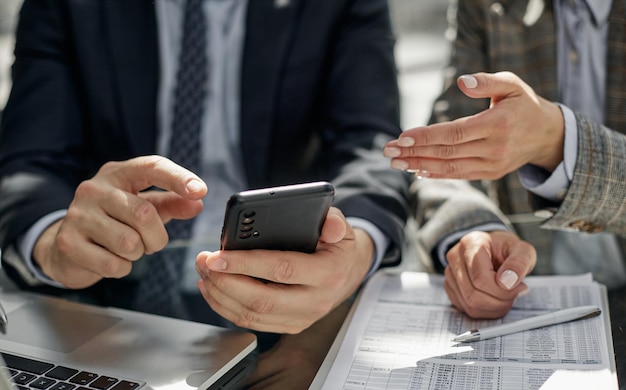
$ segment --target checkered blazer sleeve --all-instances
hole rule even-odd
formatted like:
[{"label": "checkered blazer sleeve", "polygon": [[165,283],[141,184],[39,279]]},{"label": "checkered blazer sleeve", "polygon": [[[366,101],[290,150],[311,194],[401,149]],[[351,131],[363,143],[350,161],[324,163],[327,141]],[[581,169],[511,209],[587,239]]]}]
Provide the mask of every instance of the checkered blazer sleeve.
[{"label": "checkered blazer sleeve", "polygon": [[[626,239],[626,135],[589,121],[586,117],[576,114],[578,129],[578,154],[572,183],[564,199],[553,216],[544,222],[543,226],[547,228],[572,228],[589,232],[611,232]],[[537,209],[545,206],[539,198],[535,198],[533,203]]]}]

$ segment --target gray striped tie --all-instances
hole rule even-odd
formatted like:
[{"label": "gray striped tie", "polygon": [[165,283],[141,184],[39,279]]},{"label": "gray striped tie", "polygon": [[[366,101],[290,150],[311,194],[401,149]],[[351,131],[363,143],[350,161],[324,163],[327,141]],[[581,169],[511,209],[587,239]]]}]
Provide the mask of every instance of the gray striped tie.
[{"label": "gray striped tie", "polygon": [[[187,0],[184,13],[182,41],[176,87],[174,91],[174,104],[169,156],[176,163],[192,171],[197,172],[200,164],[200,136],[208,73],[208,62],[206,56],[207,29],[202,6],[202,0]],[[166,251],[156,254],[149,260],[147,272],[144,273],[137,292],[136,309],[166,316],[184,317],[185,313],[180,294],[180,283],[184,259],[186,252],[183,248]],[[167,226],[170,241],[190,238],[193,224],[192,220],[172,220]]]}]

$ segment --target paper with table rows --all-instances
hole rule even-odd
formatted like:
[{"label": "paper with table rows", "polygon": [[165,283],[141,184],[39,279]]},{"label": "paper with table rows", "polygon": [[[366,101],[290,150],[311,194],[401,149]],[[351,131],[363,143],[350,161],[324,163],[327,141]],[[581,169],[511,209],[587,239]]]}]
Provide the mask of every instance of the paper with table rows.
[{"label": "paper with table rows", "polygon": [[[591,275],[571,276],[527,277],[525,281],[529,287],[529,294],[517,299],[512,310],[501,320],[473,320],[451,307],[443,286],[443,276],[423,273],[407,272],[398,273],[379,271],[369,281],[360,295],[339,350],[323,386],[324,390],[389,389],[586,389],[617,389],[617,383],[605,288],[592,280]],[[466,344],[451,341],[453,337],[468,330],[516,320],[565,308],[583,305],[597,305],[603,309],[602,315],[594,318],[556,325]]]}]

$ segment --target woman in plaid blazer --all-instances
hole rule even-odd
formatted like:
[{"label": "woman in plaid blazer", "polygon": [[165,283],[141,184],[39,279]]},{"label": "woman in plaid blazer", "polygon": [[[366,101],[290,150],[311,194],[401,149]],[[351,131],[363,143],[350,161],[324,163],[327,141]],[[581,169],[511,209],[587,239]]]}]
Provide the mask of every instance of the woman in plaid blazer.
[{"label": "woman in plaid blazer", "polygon": [[[405,131],[398,142],[392,141],[385,151],[397,168],[424,170],[429,177],[438,178],[491,179],[491,193],[506,214],[533,212],[542,219],[537,225],[549,230],[540,230],[531,225],[518,229],[522,237],[536,244],[541,254],[541,244],[550,244],[550,230],[564,230],[591,233],[603,232],[616,243],[617,263],[611,264],[616,274],[623,271],[626,240],[626,0],[616,0],[595,7],[607,7],[606,34],[605,85],[603,123],[594,120],[582,112],[571,110],[577,136],[577,152],[570,184],[552,200],[525,191],[520,184],[516,170],[529,164],[543,168],[548,176],[563,159],[564,141],[564,117],[554,102],[563,101],[557,71],[557,20],[553,0],[461,0],[452,3],[455,18],[450,22],[455,31],[452,55],[443,92],[434,105],[432,121],[440,124]],[[481,289],[481,280],[465,290],[461,284],[450,290],[460,300],[458,305],[467,310],[467,296]],[[611,287],[619,286],[624,280],[613,280],[610,266],[605,274],[593,274],[598,280],[604,278]],[[464,264],[459,274],[470,274],[471,264]],[[472,305],[485,307],[484,300],[474,300]],[[587,266],[593,268],[600,258],[593,258]],[[454,272],[446,271],[448,282],[454,279]],[[577,5],[586,9],[588,5],[578,0]],[[598,23],[597,13],[591,16],[593,23]],[[570,61],[577,63],[579,59],[573,56]],[[534,241],[537,236],[545,242]]]}]

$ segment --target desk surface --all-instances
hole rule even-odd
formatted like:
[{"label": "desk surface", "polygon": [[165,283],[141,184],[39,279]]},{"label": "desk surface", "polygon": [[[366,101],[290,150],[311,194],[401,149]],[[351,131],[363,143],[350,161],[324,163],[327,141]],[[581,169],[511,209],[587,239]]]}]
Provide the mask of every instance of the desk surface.
[{"label": "desk surface", "polygon": [[613,338],[617,375],[618,375],[619,389],[626,390],[626,288],[622,288],[617,290],[609,291],[608,295],[609,301],[609,306],[611,322],[611,329]]}]

